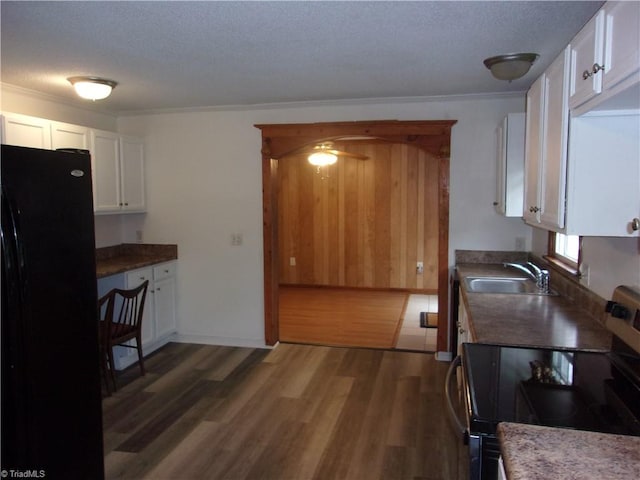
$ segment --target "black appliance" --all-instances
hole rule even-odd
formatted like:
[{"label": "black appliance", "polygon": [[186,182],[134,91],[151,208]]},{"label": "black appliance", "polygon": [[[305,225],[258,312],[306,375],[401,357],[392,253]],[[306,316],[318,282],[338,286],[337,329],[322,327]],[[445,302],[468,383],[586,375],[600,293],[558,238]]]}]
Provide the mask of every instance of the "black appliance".
[{"label": "black appliance", "polygon": [[94,224],[92,193],[91,160],[90,155],[2,145],[0,158],[2,194],[1,238],[2,254],[1,453],[1,470],[14,471],[13,475],[57,479],[104,479],[100,371],[99,364]]},{"label": "black appliance", "polygon": [[[599,352],[472,343],[463,343],[462,354],[451,364],[446,387],[450,409],[469,447],[469,475],[471,479],[497,479],[500,451],[496,431],[498,423],[504,421],[640,436],[640,353],[629,345],[637,345],[640,332],[633,325],[634,318],[640,318],[640,308],[635,306],[625,309],[624,319],[613,318],[621,328],[615,333],[611,352]],[[458,374],[460,385],[459,394],[465,419],[461,421],[455,415],[450,387],[452,376],[459,364]],[[624,289],[626,299],[631,298],[627,287],[617,287]],[[625,342],[617,334],[625,336]]]}]

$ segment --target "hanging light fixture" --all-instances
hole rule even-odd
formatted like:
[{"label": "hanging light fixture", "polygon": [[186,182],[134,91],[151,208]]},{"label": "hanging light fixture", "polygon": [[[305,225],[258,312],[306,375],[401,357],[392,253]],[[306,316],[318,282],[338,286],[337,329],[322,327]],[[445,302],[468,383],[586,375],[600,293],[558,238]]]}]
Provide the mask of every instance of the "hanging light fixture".
[{"label": "hanging light fixture", "polygon": [[117,84],[115,81],[97,77],[85,76],[74,76],[67,79],[73,86],[77,94],[84,99],[94,100],[100,100],[108,97]]},{"label": "hanging light fixture", "polygon": [[523,76],[527,73],[539,55],[534,53],[515,53],[491,57],[484,60],[484,64],[491,72],[494,77],[500,80],[506,80],[510,82]]}]

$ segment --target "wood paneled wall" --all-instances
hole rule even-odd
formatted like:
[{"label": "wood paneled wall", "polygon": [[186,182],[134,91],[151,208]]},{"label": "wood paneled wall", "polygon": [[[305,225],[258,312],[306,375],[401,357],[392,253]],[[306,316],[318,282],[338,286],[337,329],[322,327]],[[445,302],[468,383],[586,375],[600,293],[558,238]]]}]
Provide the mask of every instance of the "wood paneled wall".
[{"label": "wood paneled wall", "polygon": [[[278,227],[280,284],[347,286],[351,287],[416,289],[436,293],[438,288],[438,160],[418,147],[397,143],[371,143],[336,143],[336,148],[367,155],[366,161],[342,156],[335,165],[318,170],[307,162],[306,156],[289,156],[279,160]],[[416,274],[417,261],[424,262],[424,273]],[[295,266],[289,264],[291,257],[295,257]]]}]

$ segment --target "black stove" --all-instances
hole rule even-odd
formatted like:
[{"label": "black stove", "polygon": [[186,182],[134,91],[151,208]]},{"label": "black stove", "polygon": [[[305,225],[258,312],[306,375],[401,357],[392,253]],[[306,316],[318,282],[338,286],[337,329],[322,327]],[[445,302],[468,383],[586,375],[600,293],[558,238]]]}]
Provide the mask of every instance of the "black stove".
[{"label": "black stove", "polygon": [[605,353],[481,344],[464,344],[462,358],[464,373],[468,387],[469,432],[480,434],[495,434],[498,422],[505,421],[632,435],[640,435],[640,380],[612,353]]}]

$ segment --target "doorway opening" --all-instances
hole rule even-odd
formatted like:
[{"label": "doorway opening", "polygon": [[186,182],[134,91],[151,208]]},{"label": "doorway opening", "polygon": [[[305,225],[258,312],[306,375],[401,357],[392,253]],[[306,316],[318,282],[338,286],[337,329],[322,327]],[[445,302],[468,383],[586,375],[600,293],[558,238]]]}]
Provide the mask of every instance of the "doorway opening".
[{"label": "doorway opening", "polygon": [[[265,340],[270,346],[280,340],[279,309],[279,285],[335,286],[346,288],[397,290],[419,294],[437,294],[437,351],[448,351],[448,226],[450,130],[455,121],[381,121],[282,125],[256,125],[262,130],[264,242]],[[309,218],[299,212],[306,209],[295,202],[293,207],[282,196],[283,187],[294,176],[297,183],[299,170],[289,153],[328,139],[343,142],[341,147],[364,155],[367,159],[340,160],[333,175],[320,175],[296,184],[293,190],[306,192],[303,200],[316,211],[309,228]],[[279,228],[280,223],[293,222],[293,229],[303,236],[293,235],[293,247]],[[424,208],[434,208],[430,215],[424,216]],[[322,228],[333,223],[337,228]]]}]

